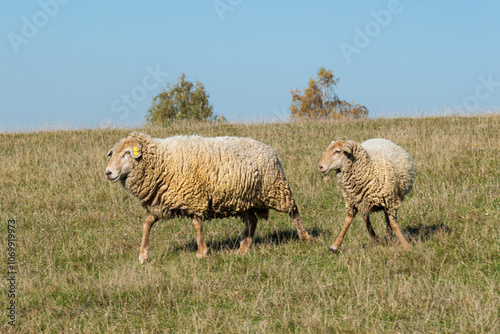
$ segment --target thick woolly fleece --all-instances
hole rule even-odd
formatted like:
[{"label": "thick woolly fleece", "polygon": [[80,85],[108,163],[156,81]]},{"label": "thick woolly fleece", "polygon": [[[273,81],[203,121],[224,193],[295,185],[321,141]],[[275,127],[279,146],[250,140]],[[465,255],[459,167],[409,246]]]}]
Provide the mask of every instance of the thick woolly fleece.
[{"label": "thick woolly fleece", "polygon": [[177,215],[207,219],[241,215],[245,212],[251,211],[266,219],[269,209],[289,213],[296,209],[293,196],[276,153],[271,147],[250,138],[225,137],[205,138],[198,136],[178,136],[162,139],[153,138],[143,134],[132,133],[121,142],[138,142],[142,147],[142,156],[134,162],[132,172],[122,181],[122,185],[141,200],[143,206],[152,214],[160,218],[169,218]]},{"label": "thick woolly fleece", "polygon": [[342,188],[347,208],[351,210],[356,209],[364,214],[384,209],[390,214],[395,215],[406,195],[411,191],[415,176],[413,160],[409,153],[399,146],[386,139],[379,138],[368,140],[360,144],[352,141],[347,141],[353,148],[352,157],[343,168],[337,174],[337,179]]}]

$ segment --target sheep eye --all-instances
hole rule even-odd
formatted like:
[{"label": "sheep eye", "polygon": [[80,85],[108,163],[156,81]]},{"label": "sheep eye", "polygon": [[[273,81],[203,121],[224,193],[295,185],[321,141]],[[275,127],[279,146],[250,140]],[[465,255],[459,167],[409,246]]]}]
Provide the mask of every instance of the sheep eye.
[{"label": "sheep eye", "polygon": [[130,151],[126,151],[124,154],[124,157],[128,155],[130,155]]}]

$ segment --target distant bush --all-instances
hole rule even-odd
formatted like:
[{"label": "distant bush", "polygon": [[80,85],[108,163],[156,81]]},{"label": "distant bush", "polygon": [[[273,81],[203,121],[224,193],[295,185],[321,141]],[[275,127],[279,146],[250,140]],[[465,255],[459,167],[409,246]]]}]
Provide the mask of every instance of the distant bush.
[{"label": "distant bush", "polygon": [[340,100],[335,91],[336,86],[339,79],[334,76],[331,70],[326,70],[322,66],[318,71],[318,80],[310,78],[308,87],[304,91],[303,95],[299,89],[291,90],[292,98],[292,103],[290,107],[291,115],[293,120],[302,119],[343,118],[343,117],[366,118],[368,115],[368,110],[365,106],[342,100]]},{"label": "distant bush", "polygon": [[167,84],[167,89],[164,89],[160,94],[153,98],[152,105],[147,112],[146,119],[153,124],[164,126],[170,124],[171,121],[182,120],[191,120],[224,121],[225,117],[218,115],[214,115],[212,105],[208,102],[209,95],[205,90],[204,86],[199,80],[195,84],[185,79],[185,74],[182,74],[174,85]]}]

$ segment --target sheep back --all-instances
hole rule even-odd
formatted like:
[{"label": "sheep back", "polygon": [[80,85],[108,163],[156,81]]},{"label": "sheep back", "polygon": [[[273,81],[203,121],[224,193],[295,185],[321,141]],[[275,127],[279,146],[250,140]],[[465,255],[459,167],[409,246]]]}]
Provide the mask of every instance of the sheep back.
[{"label": "sheep back", "polygon": [[205,138],[198,136],[178,136],[162,139],[151,138],[143,134],[132,133],[128,138],[140,141],[144,148],[142,158],[124,182],[124,187],[138,197],[149,212],[158,217],[169,218],[174,215],[195,216],[205,219],[236,216],[250,210],[272,209],[282,212],[291,212],[296,206],[282,167],[274,150],[269,146],[249,138],[223,137]]},{"label": "sheep back", "polygon": [[353,142],[349,142],[353,148],[353,160],[347,168],[336,175],[342,187],[347,207],[357,209],[363,213],[384,209],[389,213],[395,214],[407,194],[411,191],[415,177],[413,160],[407,151],[387,139],[378,138],[368,140],[360,144]]}]

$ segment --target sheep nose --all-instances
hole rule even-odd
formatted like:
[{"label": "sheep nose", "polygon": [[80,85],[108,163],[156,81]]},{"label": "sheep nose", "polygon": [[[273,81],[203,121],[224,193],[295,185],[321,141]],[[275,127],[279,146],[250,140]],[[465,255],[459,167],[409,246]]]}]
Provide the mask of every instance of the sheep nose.
[{"label": "sheep nose", "polygon": [[112,172],[110,170],[106,170],[105,173],[106,176],[109,176]]},{"label": "sheep nose", "polygon": [[319,165],[318,168],[319,172],[322,172],[324,168],[322,165]]}]

